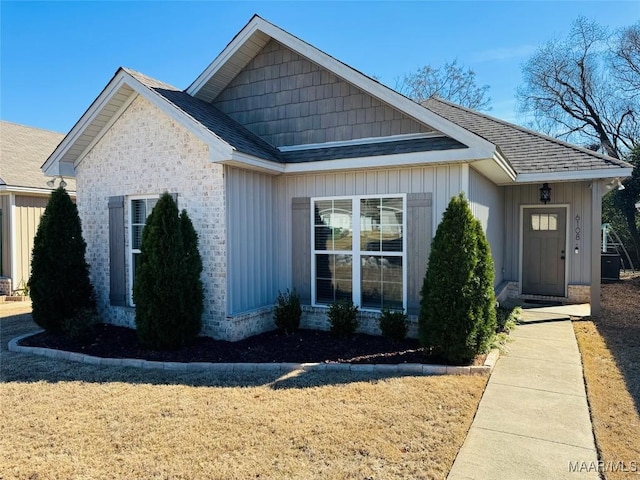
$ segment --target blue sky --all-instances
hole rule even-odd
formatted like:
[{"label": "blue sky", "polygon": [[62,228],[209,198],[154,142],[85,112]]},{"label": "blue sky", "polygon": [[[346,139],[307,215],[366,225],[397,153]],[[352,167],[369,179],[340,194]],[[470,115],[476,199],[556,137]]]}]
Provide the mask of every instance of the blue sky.
[{"label": "blue sky", "polygon": [[436,67],[454,59],[476,71],[478,84],[489,84],[493,108],[490,114],[511,121],[519,121],[515,109],[515,91],[521,81],[521,66],[538,47],[553,37],[565,37],[575,17],[583,15],[613,29],[632,24],[640,19],[640,1],[484,1],[338,2],[225,2],[221,1],[177,2],[146,1],[142,2],[14,2],[1,0],[0,111],[1,120],[67,133],[111,78],[119,66],[129,67],[180,88],[186,88],[208,65],[255,13],[355,68],[393,87],[397,78],[426,64]]}]

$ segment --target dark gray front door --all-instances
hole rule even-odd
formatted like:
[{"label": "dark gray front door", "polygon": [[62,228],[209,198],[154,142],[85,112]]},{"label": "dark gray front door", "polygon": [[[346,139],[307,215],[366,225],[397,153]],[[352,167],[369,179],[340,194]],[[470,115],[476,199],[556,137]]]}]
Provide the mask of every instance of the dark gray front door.
[{"label": "dark gray front door", "polygon": [[522,290],[522,294],[565,296],[566,228],[566,208],[524,208],[523,215]]}]

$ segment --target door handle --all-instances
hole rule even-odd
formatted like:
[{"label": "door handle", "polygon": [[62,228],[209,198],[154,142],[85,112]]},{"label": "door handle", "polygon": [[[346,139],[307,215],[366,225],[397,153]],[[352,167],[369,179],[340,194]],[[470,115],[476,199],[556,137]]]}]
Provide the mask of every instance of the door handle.
[{"label": "door handle", "polygon": [[562,250],[561,253],[561,260],[565,260],[565,250]]}]

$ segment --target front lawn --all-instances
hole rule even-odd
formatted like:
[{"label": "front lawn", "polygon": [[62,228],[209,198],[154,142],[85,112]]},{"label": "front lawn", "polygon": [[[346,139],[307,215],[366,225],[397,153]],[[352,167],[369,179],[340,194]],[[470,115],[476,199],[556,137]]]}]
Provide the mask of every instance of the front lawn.
[{"label": "front lawn", "polygon": [[466,435],[486,383],[486,377],[475,376],[399,377],[377,377],[311,371],[292,377],[269,374],[222,375],[198,372],[178,373],[109,367],[98,367],[9,352],[5,348],[11,337],[35,329],[28,315],[0,318],[2,332],[1,373],[2,407],[0,417],[2,424],[0,478],[182,479],[203,478],[237,479],[254,478],[386,478],[445,478]]},{"label": "front lawn", "polygon": [[630,472],[635,466],[636,472],[640,471],[640,275],[634,275],[619,283],[602,285],[602,311],[599,316],[586,321],[574,322],[574,328],[581,352],[589,403],[599,455],[604,464],[606,478],[610,480],[625,479],[639,474]]}]

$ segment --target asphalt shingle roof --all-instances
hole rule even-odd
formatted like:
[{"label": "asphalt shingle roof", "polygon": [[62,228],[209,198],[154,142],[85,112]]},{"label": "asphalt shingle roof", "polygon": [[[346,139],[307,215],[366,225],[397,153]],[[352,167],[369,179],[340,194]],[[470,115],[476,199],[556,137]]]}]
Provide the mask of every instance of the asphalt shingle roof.
[{"label": "asphalt shingle roof", "polygon": [[[63,134],[21,125],[0,120],[0,184],[9,187],[48,188],[46,184],[49,178],[45,176],[41,170],[42,165],[64,137]],[[75,179],[64,179],[68,184],[67,188],[71,191],[75,190]]]},{"label": "asphalt shingle roof", "polygon": [[559,140],[542,134],[460,106],[441,99],[432,98],[422,103],[426,108],[452,122],[484,138],[497,146],[506,157],[516,172],[520,174],[531,173],[555,173],[587,170],[631,167],[627,163]]},{"label": "asphalt shingle roof", "polygon": [[168,84],[161,82],[136,71],[126,69],[124,70],[145,86],[156,93],[201,124],[226,142],[240,151],[263,159],[280,162],[279,151],[274,147],[256,135],[212,105],[196,98]]},{"label": "asphalt shingle roof", "polygon": [[298,163],[356,157],[388,155],[414,152],[468,148],[456,140],[446,137],[424,138],[390,142],[329,147],[282,152],[228,116],[211,104],[196,98],[170,85],[130,69],[123,69],[145,86],[185,113],[241,152],[278,163]]},{"label": "asphalt shingle roof", "polygon": [[408,153],[427,151],[437,151],[468,148],[467,146],[455,140],[448,137],[432,137],[397,141],[351,145],[345,146],[308,149],[280,153],[285,163],[298,163],[346,158],[350,158]]}]

